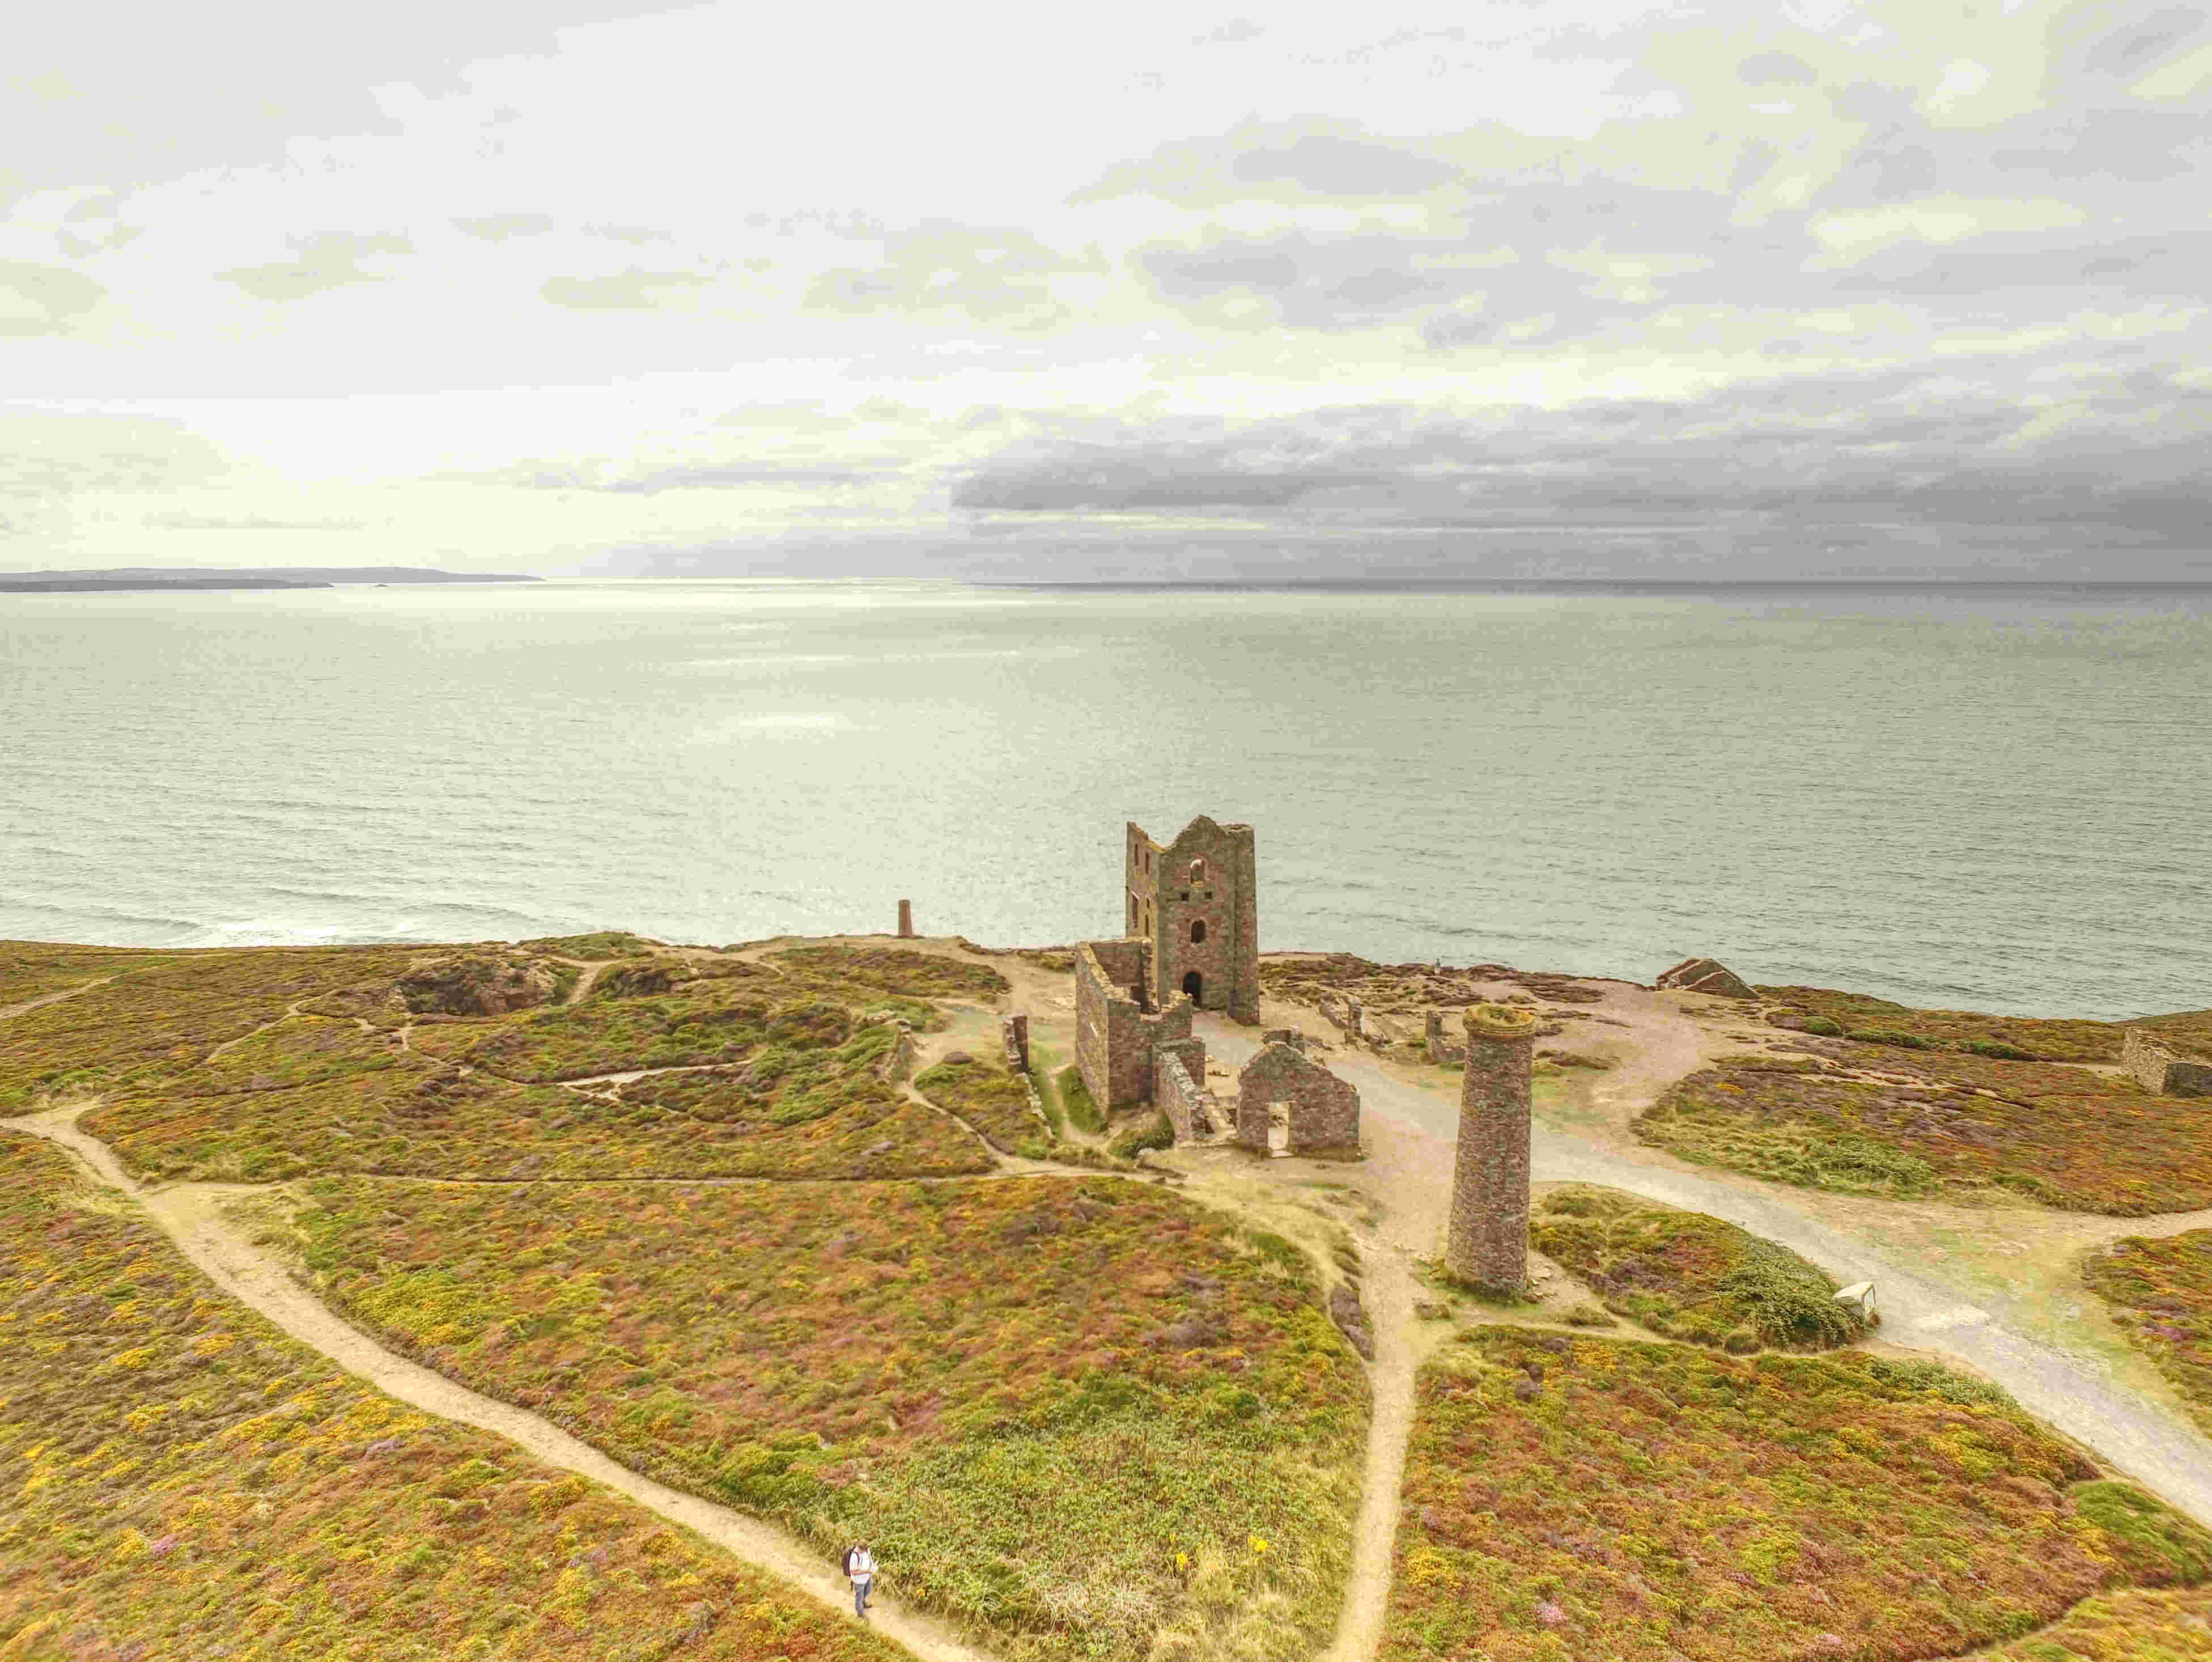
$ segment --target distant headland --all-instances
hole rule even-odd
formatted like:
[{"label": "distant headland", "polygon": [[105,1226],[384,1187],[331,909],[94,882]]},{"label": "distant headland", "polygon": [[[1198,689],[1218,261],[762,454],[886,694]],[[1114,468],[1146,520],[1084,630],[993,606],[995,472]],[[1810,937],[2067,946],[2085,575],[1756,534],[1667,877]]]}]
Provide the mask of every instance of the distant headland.
[{"label": "distant headland", "polygon": [[421,568],[130,568],[73,571],[0,572],[0,592],[59,592],[325,588],[341,585],[538,582],[543,579],[526,575],[464,573]]}]

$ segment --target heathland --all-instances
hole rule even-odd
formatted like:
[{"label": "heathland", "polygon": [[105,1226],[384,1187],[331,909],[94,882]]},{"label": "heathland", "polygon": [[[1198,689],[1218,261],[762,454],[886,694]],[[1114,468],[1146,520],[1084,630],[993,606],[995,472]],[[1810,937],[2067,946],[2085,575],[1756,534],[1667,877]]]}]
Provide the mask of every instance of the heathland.
[{"label": "heathland", "polygon": [[[1972,1208],[1990,1250],[2045,1251],[2027,1221],[2077,1215],[2098,1249],[2062,1272],[2112,1312],[2147,1426],[2170,1400],[2212,1417],[2212,1230],[2127,1237],[2107,1221],[2212,1202],[2193,1106],[2121,1076],[2113,1023],[2008,1020],[1790,986],[1731,1001],[1547,975],[1282,953],[1266,961],[1264,1024],[1302,1026],[1365,1101],[1367,1160],[1334,1164],[1170,1147],[1152,1110],[1105,1114],[1079,1086],[1067,954],[876,938],[678,947],[613,931],[514,943],[170,952],[0,944],[0,1111],[198,1202],[209,1241],[298,1285],[381,1346],[568,1432],[637,1473],[774,1525],[820,1565],[865,1535],[884,1566],[884,1599],[939,1616],[978,1657],[1210,1662],[1433,1656],[1520,1662],[1938,1658],[2136,1662],[2212,1653],[2212,1537],[2098,1454],[2094,1417],[2051,1426],[1930,1350],[1952,1330],[1841,1302],[1821,1249],[1659,1198],[1685,1174],[1869,1241]],[[898,1647],[656,1513],[485,1434],[398,1405],[202,1281],[136,1201],[25,1136],[1,1136],[0,1499],[0,1657],[191,1655],[220,1631],[269,1656],[890,1656]],[[1545,1184],[1531,1223],[1541,1297],[1502,1306],[1430,1297],[1457,1078],[1428,1053],[1423,1015],[1491,997],[1539,1010],[1538,1118],[1632,1187]],[[1034,1075],[1002,1060],[998,1014],[1029,1012]],[[1215,1075],[1234,1071],[1251,1038],[1208,1018]]]}]

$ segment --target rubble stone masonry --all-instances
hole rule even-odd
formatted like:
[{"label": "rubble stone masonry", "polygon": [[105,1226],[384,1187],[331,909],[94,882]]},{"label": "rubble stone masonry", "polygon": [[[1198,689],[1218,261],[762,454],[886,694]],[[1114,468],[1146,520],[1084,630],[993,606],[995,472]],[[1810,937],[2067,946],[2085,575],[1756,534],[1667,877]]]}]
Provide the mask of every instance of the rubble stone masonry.
[{"label": "rubble stone masonry", "polygon": [[1527,1282],[1527,1232],[1529,1210],[1531,1089],[1534,1041],[1538,1023],[1531,1013],[1512,1007],[1482,1004],[1465,1011],[1466,1061],[1444,1264],[1449,1273],[1466,1282],[1502,1291],[1519,1291]]},{"label": "rubble stone masonry", "polygon": [[2122,1067],[2147,1089],[2164,1094],[2212,1097],[2212,1055],[2194,1054],[2184,1045],[2150,1030],[2130,1026],[2124,1030]]},{"label": "rubble stone masonry", "polygon": [[1259,990],[1255,838],[1249,825],[1218,825],[1203,814],[1194,819],[1168,845],[1158,844],[1133,822],[1125,826],[1124,934],[1144,941],[1152,952],[1145,988],[1153,1007],[1164,1009],[1197,977],[1194,1003],[1248,1026],[1259,1023]]},{"label": "rubble stone masonry", "polygon": [[1087,1091],[1103,1111],[1111,1113],[1152,1099],[1154,1047],[1191,1038],[1192,1002],[1178,992],[1164,1010],[1152,1009],[1145,989],[1151,954],[1149,944],[1136,939],[1081,943],[1076,947],[1077,1062]]}]

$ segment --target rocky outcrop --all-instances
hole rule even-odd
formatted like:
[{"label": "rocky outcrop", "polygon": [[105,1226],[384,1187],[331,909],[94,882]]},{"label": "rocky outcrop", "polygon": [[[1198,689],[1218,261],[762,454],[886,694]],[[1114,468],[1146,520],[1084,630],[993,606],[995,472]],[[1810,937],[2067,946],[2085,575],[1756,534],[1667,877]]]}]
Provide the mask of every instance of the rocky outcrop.
[{"label": "rocky outcrop", "polygon": [[1358,1288],[1348,1282],[1339,1282],[1331,1289],[1327,1305],[1332,1319],[1361,1358],[1372,1361],[1376,1348],[1372,1334]]},{"label": "rocky outcrop", "polygon": [[398,991],[410,1011],[416,1014],[462,1016],[493,1016],[544,1005],[552,1001],[558,985],[552,971],[538,960],[523,957],[483,954],[443,959],[413,970],[398,982]]},{"label": "rocky outcrop", "polygon": [[1660,989],[1677,989],[1736,999],[1753,1000],[1758,996],[1753,988],[1713,959],[1694,958],[1681,961],[1661,975],[1654,984]]}]

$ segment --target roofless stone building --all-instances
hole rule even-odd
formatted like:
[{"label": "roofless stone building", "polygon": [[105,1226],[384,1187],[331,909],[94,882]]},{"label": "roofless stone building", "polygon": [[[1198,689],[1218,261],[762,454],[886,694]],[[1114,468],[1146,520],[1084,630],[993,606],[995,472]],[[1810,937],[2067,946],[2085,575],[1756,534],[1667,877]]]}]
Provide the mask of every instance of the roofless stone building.
[{"label": "roofless stone building", "polygon": [[1255,838],[1249,825],[1220,825],[1200,814],[1168,844],[1157,843],[1134,822],[1126,824],[1124,935],[1147,943],[1146,994],[1152,1008],[1164,1010],[1180,991],[1198,1008],[1221,1011],[1240,1024],[1256,1026],[1260,1020]]}]

